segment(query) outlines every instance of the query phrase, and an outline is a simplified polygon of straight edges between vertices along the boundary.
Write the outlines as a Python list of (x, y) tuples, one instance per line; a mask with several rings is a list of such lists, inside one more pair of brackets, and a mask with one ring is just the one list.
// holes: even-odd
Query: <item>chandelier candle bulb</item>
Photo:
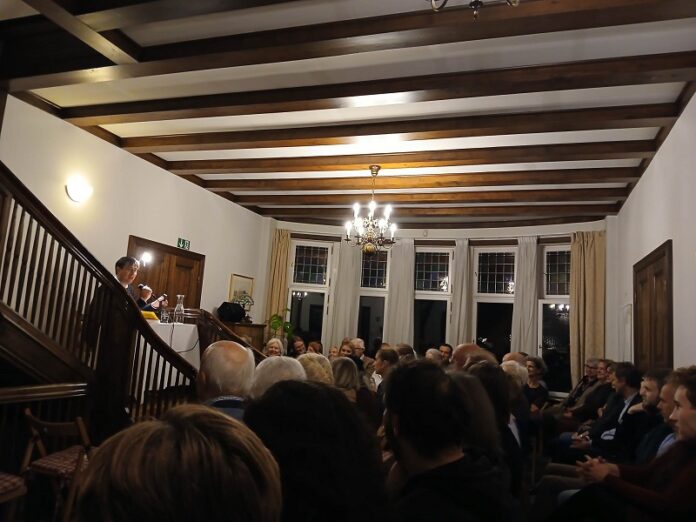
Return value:
[[(361, 205), (356, 202), (353, 206), (354, 215), (353, 220), (345, 223), (346, 235), (344, 240), (354, 246), (360, 247), (363, 254), (368, 256), (375, 255), (378, 251), (391, 248), (395, 244), (394, 233), (397, 227), (389, 222), (389, 218), (392, 211), (392, 205), (385, 205), (383, 212), (383, 217), (378, 219), (374, 216), (378, 206), (375, 200), (375, 184), (377, 175), (380, 169), (380, 165), (370, 165), (372, 180), (371, 200), (367, 206), (368, 210), (368, 214), (364, 218), (360, 216)], [(386, 238), (385, 233), (388, 228), (391, 232), (391, 238)], [(351, 230), (355, 229), (355, 234), (351, 238)]]

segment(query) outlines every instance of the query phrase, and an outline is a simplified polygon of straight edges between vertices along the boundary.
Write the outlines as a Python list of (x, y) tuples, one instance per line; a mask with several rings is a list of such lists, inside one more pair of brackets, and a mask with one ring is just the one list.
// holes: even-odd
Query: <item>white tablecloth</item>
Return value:
[(164, 342), (175, 350), (182, 357), (198, 370), (200, 366), (200, 351), (197, 325), (180, 323), (169, 323), (163, 324), (156, 321), (150, 321), (149, 323), (152, 328)]

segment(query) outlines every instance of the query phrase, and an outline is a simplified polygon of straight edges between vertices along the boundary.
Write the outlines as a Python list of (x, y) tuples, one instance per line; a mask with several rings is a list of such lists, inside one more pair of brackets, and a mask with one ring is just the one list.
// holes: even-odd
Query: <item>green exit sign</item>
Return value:
[(189, 250), (190, 250), (190, 241), (186, 239), (182, 238), (178, 238), (177, 245), (177, 247), (182, 249)]

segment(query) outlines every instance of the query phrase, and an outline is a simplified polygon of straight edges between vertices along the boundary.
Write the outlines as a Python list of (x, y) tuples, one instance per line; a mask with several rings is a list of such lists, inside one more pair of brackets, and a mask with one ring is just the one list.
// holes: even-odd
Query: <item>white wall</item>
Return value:
[[(201, 307), (211, 310), (227, 299), (230, 274), (235, 273), (255, 277), (253, 319), (264, 321), (267, 268), (273, 220), (264, 218), (169, 173), (80, 129), (47, 114), (12, 97), (8, 97), (2, 132), (0, 136), (0, 158), (20, 179), (77, 237), (108, 269), (112, 271), (114, 261), (126, 253), (129, 234), (175, 246), (178, 237), (189, 238), (191, 250), (206, 255)], [(76, 204), (67, 198), (64, 186), (68, 177), (76, 172), (87, 178), (94, 188), (93, 197), (83, 204)]]
[(631, 344), (622, 343), (624, 326), (621, 314), (622, 307), (632, 302), (633, 265), (669, 238), (673, 241), (674, 332), (674, 366), (682, 366), (696, 363), (696, 344), (694, 340), (693, 328), (696, 323), (696, 307), (693, 302), (696, 295), (696, 220), (694, 212), (696, 203), (696, 97), (687, 107), (618, 215), (608, 220), (607, 337), (607, 355), (622, 359), (632, 354)]

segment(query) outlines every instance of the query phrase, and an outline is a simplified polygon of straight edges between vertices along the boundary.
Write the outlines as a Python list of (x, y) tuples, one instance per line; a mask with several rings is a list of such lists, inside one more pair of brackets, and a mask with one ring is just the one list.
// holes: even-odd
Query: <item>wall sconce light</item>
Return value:
[(144, 252), (142, 255), (140, 260), (143, 266), (145, 266), (152, 261), (152, 254), (149, 252)]
[(93, 192), (93, 187), (83, 177), (75, 175), (69, 178), (65, 186), (68, 197), (74, 202), (81, 203), (90, 198)]

